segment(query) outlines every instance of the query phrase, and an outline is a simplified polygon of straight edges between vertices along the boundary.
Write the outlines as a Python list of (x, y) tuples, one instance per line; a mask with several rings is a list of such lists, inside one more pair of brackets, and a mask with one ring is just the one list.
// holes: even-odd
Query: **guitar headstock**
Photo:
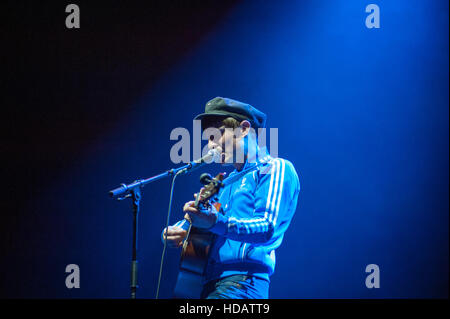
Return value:
[(204, 204), (208, 202), (212, 197), (218, 193), (220, 189), (223, 185), (222, 182), (224, 179), (226, 173), (222, 172), (224, 173), (221, 173), (217, 174), (215, 178), (210, 178), (210, 176), (206, 175), (202, 175), (201, 179), (204, 184), (205, 182), (205, 186), (201, 188), (201, 189), (196, 198), (195, 205), (197, 208), (199, 203)]

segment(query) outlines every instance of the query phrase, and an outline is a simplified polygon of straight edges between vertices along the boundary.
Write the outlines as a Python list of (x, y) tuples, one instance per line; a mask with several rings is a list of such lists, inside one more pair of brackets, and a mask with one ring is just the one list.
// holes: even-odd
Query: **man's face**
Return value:
[(244, 138), (246, 134), (242, 127), (239, 127), (235, 129), (231, 128), (227, 128), (223, 126), (211, 130), (211, 134), (208, 142), (208, 149), (215, 149), (221, 154), (220, 163), (224, 165), (228, 165), (236, 163), (244, 163), (244, 159), (243, 155), (244, 149)]

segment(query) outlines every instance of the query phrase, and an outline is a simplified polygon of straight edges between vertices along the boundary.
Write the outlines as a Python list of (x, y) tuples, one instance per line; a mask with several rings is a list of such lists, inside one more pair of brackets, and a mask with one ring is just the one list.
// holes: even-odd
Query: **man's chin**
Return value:
[(224, 154), (222, 154), (220, 164), (223, 166), (228, 166), (233, 165), (233, 162), (231, 158)]

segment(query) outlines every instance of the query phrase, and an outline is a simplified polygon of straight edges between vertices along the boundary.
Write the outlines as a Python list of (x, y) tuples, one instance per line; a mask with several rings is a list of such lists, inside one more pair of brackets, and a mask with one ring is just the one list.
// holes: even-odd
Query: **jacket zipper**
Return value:
[[(230, 209), (230, 202), (233, 196), (234, 186), (232, 185), (231, 184), (230, 189), (228, 196), (228, 205), (227, 209)], [(242, 247), (242, 251), (241, 260), (244, 261), (245, 254), (245, 250), (247, 243), (244, 243), (243, 246), (242, 245), (242, 243), (239, 248), (238, 255), (238, 257), (241, 249), (241, 247)]]

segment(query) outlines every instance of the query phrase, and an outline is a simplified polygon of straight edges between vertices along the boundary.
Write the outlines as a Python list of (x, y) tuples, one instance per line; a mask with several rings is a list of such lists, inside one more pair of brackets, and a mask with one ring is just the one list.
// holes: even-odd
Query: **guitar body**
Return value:
[(184, 244), (181, 256), (180, 268), (174, 292), (175, 298), (192, 299), (199, 299), (202, 288), (202, 280), (207, 263), (210, 249), (216, 235), (198, 228), (192, 227), (189, 231), (189, 235)]
[[(194, 227), (190, 224), (187, 235), (183, 244), (180, 262), (180, 269), (174, 291), (174, 298), (193, 299), (199, 299), (203, 288), (202, 281), (208, 260), (210, 249), (215, 239), (215, 235), (209, 231)], [(202, 189), (197, 197), (195, 204), (198, 208), (198, 204), (206, 205), (214, 205), (217, 211), (220, 211), (220, 205), (218, 202), (211, 204), (207, 202), (212, 196), (218, 193), (220, 186), (225, 174), (220, 173), (206, 186)]]

